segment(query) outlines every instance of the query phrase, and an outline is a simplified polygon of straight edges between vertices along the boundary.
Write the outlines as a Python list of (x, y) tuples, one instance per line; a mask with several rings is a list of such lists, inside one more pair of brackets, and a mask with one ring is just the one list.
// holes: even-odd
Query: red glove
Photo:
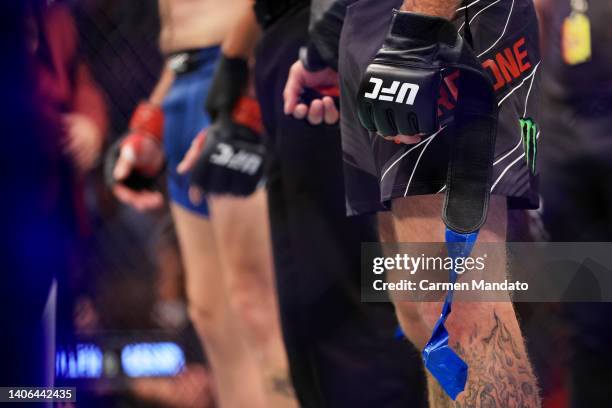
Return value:
[[(129, 188), (137, 191), (142, 189), (157, 190), (156, 179), (163, 169), (163, 156), (161, 152), (161, 146), (164, 123), (163, 110), (157, 105), (147, 102), (143, 102), (138, 105), (131, 118), (127, 134), (112, 145), (106, 156), (105, 165), (105, 176), (107, 184), (112, 187), (115, 183), (119, 182)], [(122, 175), (117, 177), (117, 170)]]
[(135, 132), (143, 132), (157, 141), (161, 144), (162, 140), (164, 124), (164, 117), (163, 112), (160, 106), (147, 102), (141, 102), (137, 107), (133, 114), (129, 124), (129, 129), (130, 133)]

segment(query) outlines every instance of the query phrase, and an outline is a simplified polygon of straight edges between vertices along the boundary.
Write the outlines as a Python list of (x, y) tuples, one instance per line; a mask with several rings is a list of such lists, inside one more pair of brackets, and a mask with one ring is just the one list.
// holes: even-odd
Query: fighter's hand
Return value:
[(64, 148), (65, 152), (71, 157), (76, 167), (80, 172), (84, 173), (92, 169), (99, 157), (102, 147), (102, 135), (97, 125), (90, 118), (85, 115), (77, 113), (64, 115), (63, 120), (67, 138)]
[(199, 158), (203, 149), (206, 135), (206, 130), (202, 130), (191, 143), (190, 147), (177, 167), (177, 172), (182, 175), (184, 175), (192, 169)]
[[(357, 97), (357, 113), (360, 121), (364, 128), (396, 143), (413, 144), (441, 130), (439, 111), (440, 87), (449, 71), (459, 69), (459, 61), (465, 49), (465, 59), (470, 51), (463, 47), (464, 41), (447, 19), (423, 14), (395, 10), (393, 14), (391, 27), (384, 42), (371, 63), (365, 70)], [(468, 67), (469, 72), (482, 71), (480, 64), (474, 57), (474, 64)]]
[[(204, 128), (196, 137), (192, 142), (190, 147), (177, 167), (177, 172), (182, 175), (184, 175), (193, 169), (199, 158), (203, 150), (206, 137), (206, 131)], [(189, 195), (190, 201), (196, 205), (199, 205), (203, 199), (203, 194), (201, 189), (197, 186), (191, 185), (189, 189)]]
[(141, 211), (156, 209), (163, 205), (163, 197), (159, 189), (158, 178), (162, 172), (164, 164), (164, 158), (161, 146), (164, 123), (163, 111), (159, 105), (148, 102), (142, 102), (136, 107), (129, 124), (129, 129), (126, 135), (112, 145), (106, 154), (104, 171), (106, 182), (119, 200)]
[(218, 116), (211, 126), (197, 136), (181, 164), (179, 171), (187, 171), (191, 168), (189, 196), (192, 202), (197, 203), (202, 199), (203, 194), (210, 195), (228, 195), (240, 197), (250, 196), (260, 184), (264, 172), (265, 150), (262, 138), (263, 126), (259, 105), (253, 98), (242, 96), (230, 114), (224, 113)]
[[(147, 188), (144, 183), (155, 179), (162, 170), (164, 158), (161, 147), (157, 141), (143, 134), (134, 132), (130, 134), (120, 142), (118, 156), (112, 168), (112, 176), (114, 180), (112, 191), (119, 200), (141, 211), (157, 209), (163, 205), (163, 198), (162, 193), (154, 189)], [(139, 179), (134, 183), (135, 178)]]
[(318, 125), (322, 123), (329, 124), (334, 124), (338, 122), (340, 115), (333, 98), (329, 96), (313, 99), (308, 106), (306, 103), (301, 102), (300, 98), (306, 88), (317, 89), (332, 87), (338, 87), (338, 76), (337, 72), (329, 68), (314, 72), (307, 71), (301, 61), (297, 61), (291, 67), (283, 94), (284, 98), (284, 113), (300, 120), (305, 119), (311, 124)]

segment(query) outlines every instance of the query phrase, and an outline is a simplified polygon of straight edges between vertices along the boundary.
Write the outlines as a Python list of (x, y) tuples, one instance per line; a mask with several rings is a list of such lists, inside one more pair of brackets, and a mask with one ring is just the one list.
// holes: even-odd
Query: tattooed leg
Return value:
[(433, 408), (451, 408), (454, 406), (454, 402), (450, 399), (442, 389), (438, 383), (431, 374), (427, 373), (427, 377), (429, 406)]
[(525, 349), (511, 304), (483, 304), (490, 307), (489, 317), (481, 323), (473, 325), (471, 331), (460, 340), (453, 343), (455, 350), (468, 362), (470, 369), (466, 390), (461, 394), (454, 406), (458, 407), (507, 408), (535, 408), (540, 406), (536, 383)]
[[(514, 309), (509, 299), (508, 302), (487, 303), (483, 302), (456, 302), (446, 325), (450, 335), (450, 343), (469, 366), (468, 379), (465, 391), (459, 395), (457, 401), (451, 401), (433, 379), (427, 382), (431, 408), (455, 407), (500, 408), (535, 408), (540, 406), (536, 383), (528, 358)], [(381, 219), (383, 242), (395, 239), (399, 242), (439, 242), (444, 236), (444, 226), (440, 220), (443, 196), (419, 196), (394, 201), (391, 219), (394, 231), (389, 231), (389, 219)], [(420, 349), (424, 346), (440, 313), (441, 303), (395, 302), (398, 319), (408, 338)], [(480, 233), (478, 242), (504, 242), (506, 233), (506, 205), (504, 197), (492, 197), (487, 223)], [(502, 266), (505, 259), (496, 259)]]

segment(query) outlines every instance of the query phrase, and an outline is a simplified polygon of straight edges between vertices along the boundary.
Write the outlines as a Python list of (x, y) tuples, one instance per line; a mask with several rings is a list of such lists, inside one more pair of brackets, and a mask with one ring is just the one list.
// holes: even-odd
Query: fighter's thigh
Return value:
[[(445, 235), (445, 226), (441, 219), (444, 198), (442, 194), (432, 195), (411, 196), (393, 200), (392, 205), (392, 216), (394, 231), (399, 242), (443, 242)], [(506, 238), (507, 210), (506, 197), (494, 195), (490, 200), (487, 220), (480, 232), (477, 242), (504, 242)]]
[(211, 223), (222, 259), (223, 264), (227, 266), (228, 272), (227, 280), (232, 286), (242, 282), (259, 286), (264, 285), (268, 286), (272, 280), (272, 261), (269, 224), (266, 193), (264, 189), (259, 189), (249, 197), (244, 198), (228, 196), (209, 196), (209, 204), (211, 211)]
[(377, 214), (378, 233), (380, 242), (385, 243), (390, 243), (399, 242), (396, 235), (393, 217), (393, 214), (390, 212), (381, 212)]
[(176, 204), (171, 204), (171, 210), (175, 225), (186, 275), (186, 290), (191, 309), (201, 313), (209, 313), (213, 314), (216, 307), (221, 304), (224, 296), (224, 287), (222, 279), (221, 266), (211, 224), (209, 220), (185, 209)]

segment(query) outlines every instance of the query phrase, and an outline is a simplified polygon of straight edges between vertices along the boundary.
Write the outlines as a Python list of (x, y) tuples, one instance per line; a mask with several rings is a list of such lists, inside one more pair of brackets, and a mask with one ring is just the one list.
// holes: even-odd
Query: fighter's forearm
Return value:
[(460, 4), (460, 0), (404, 0), (401, 10), (441, 17), (449, 19), (453, 17)]
[(309, 56), (312, 62), (319, 65), (323, 64), (336, 70), (338, 69), (339, 47), (340, 37), (346, 13), (347, 7), (355, 1), (353, 0), (337, 0), (315, 21), (311, 21), (311, 26), (309, 34)]
[(149, 102), (156, 105), (161, 105), (172, 84), (174, 80), (174, 72), (170, 67), (166, 65), (161, 73), (160, 78), (158, 82), (152, 92), (149, 98)]
[(241, 11), (241, 15), (227, 35), (223, 42), (222, 46), (223, 54), (229, 57), (249, 59), (251, 57), (256, 44), (261, 34), (261, 30), (257, 22), (253, 7), (250, 5)]

